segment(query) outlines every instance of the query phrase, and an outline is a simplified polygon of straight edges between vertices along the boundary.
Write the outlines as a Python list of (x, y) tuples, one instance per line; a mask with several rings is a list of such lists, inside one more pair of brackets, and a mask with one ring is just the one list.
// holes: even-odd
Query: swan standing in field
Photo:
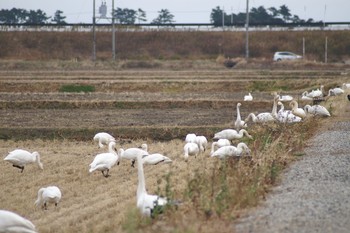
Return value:
[(0, 232), (19, 233), (37, 233), (34, 224), (30, 221), (13, 212), (5, 210), (0, 210)]
[(312, 114), (315, 116), (331, 116), (328, 110), (323, 106), (319, 105), (315, 105), (311, 106), (309, 105), (305, 105), (304, 108), (305, 112)]
[(304, 109), (298, 107), (298, 103), (294, 100), (290, 102), (290, 106), (292, 107), (292, 113), (297, 116), (303, 119), (304, 118), (306, 117), (306, 113), (305, 113)]
[(199, 153), (199, 148), (197, 143), (191, 142), (189, 142), (185, 144), (184, 149), (184, 157), (186, 162), (188, 161), (188, 157), (190, 156), (194, 156), (196, 157)]
[(57, 206), (61, 199), (62, 195), (60, 189), (56, 186), (49, 186), (45, 188), (40, 188), (38, 192), (37, 200), (35, 201), (35, 205), (38, 206), (40, 206), (46, 210), (47, 208), (47, 204), (50, 203), (54, 203), (56, 207)]
[(344, 90), (338, 87), (331, 89), (329, 89), (328, 96), (335, 96), (340, 95), (344, 93)]
[(208, 142), (206, 137), (204, 136), (196, 136), (196, 141), (195, 141), (197, 144), (199, 148), (200, 152), (200, 153), (205, 152), (205, 151), (207, 147)]
[(211, 154), (215, 152), (214, 151), (217, 149), (215, 148), (220, 148), (224, 146), (230, 146), (231, 144), (231, 142), (227, 139), (220, 139), (217, 141), (212, 143), (211, 150)]
[(238, 144), (237, 147), (231, 145), (229, 146), (225, 146), (221, 147), (211, 154), (211, 157), (217, 157), (221, 159), (228, 157), (236, 156), (240, 156), (244, 153), (243, 152), (248, 154), (250, 153), (250, 149), (248, 147), (245, 143), (242, 142)]
[(284, 106), (282, 102), (280, 102), (279, 100), (278, 105), (281, 106), (281, 107), (277, 114), (277, 120), (282, 123), (292, 123), (299, 122), (303, 119), (299, 117), (294, 115), (291, 110), (284, 110)]
[(239, 132), (233, 129), (225, 129), (221, 131), (217, 133), (216, 132), (213, 139), (227, 139), (231, 141), (232, 140), (237, 139), (241, 139), (244, 135), (251, 139), (252, 139), (252, 136), (244, 129), (239, 130)]
[(115, 147), (116, 143), (114, 142), (110, 142), (108, 146), (108, 148), (109, 152), (96, 155), (93, 161), (89, 166), (90, 166), (89, 172), (91, 173), (95, 171), (95, 170), (100, 171), (101, 171), (104, 177), (109, 177), (109, 171), (116, 163), (119, 159), (119, 157), (116, 151), (115, 152)]
[(137, 207), (140, 211), (142, 215), (150, 217), (154, 216), (153, 215), (155, 210), (157, 211), (161, 210), (167, 203), (169, 201), (165, 198), (155, 195), (151, 195), (147, 193), (145, 185), (145, 180), (143, 168), (142, 156), (141, 154), (137, 154), (136, 159), (137, 159), (138, 177), (137, 198)]
[(122, 148), (119, 149), (119, 155), (121, 159), (128, 159), (132, 161), (131, 166), (134, 167), (135, 162), (138, 155), (144, 156), (148, 156), (149, 154), (146, 150), (148, 149), (144, 147), (144, 149), (140, 148), (129, 148), (125, 150)]
[(102, 148), (105, 146), (103, 145), (107, 145), (111, 142), (116, 142), (115, 138), (111, 135), (107, 133), (103, 132), (99, 132), (101, 133), (97, 133), (94, 137), (93, 140), (97, 142), (98, 142), (99, 147)]
[(23, 173), (24, 168), (26, 164), (37, 162), (38, 165), (40, 169), (43, 169), (43, 165), (40, 160), (40, 154), (37, 152), (36, 151), (32, 153), (28, 151), (21, 149), (16, 149), (12, 151), (3, 159), (13, 164), (13, 168), (14, 167), (21, 169), (21, 173)]
[(244, 101), (252, 101), (253, 99), (253, 95), (252, 97), (251, 93), (247, 93), (249, 94), (244, 96)]
[(234, 123), (235, 128), (238, 130), (240, 130), (242, 128), (246, 128), (247, 126), (245, 122), (241, 120), (240, 109), (241, 103), (237, 103), (236, 110), (237, 108), (237, 117), (235, 122)]

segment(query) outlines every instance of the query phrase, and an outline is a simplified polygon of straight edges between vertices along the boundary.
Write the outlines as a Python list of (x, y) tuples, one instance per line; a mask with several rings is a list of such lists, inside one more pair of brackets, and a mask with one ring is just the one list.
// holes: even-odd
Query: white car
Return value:
[(291, 52), (285, 51), (281, 51), (279, 52), (275, 52), (273, 59), (274, 61), (291, 60), (302, 59), (302, 56), (295, 54)]

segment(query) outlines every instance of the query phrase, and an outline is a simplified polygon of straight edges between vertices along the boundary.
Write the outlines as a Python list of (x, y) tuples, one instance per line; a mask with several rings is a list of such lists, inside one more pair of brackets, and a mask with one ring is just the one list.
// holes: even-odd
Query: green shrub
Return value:
[(74, 85), (68, 84), (70, 85), (63, 85), (61, 86), (59, 91), (62, 92), (93, 92), (95, 91), (95, 87), (90, 85), (78, 85), (72, 84)]

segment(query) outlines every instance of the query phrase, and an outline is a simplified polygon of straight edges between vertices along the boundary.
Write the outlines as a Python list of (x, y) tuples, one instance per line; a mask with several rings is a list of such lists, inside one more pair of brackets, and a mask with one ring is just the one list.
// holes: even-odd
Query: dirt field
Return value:
[[(121, 71), (51, 70), (10, 70), (0, 72), (0, 154), (4, 157), (13, 149), (20, 148), (39, 152), (45, 169), (41, 170), (34, 164), (28, 165), (22, 173), (5, 161), (0, 161), (0, 209), (12, 210), (31, 220), (36, 226), (39, 232), (118, 232), (127, 231), (121, 225), (136, 206), (137, 169), (130, 167), (130, 161), (122, 161), (120, 165), (112, 168), (110, 178), (105, 178), (98, 172), (89, 175), (88, 168), (95, 155), (107, 149), (100, 149), (92, 140), (93, 135), (100, 131), (109, 132), (119, 139), (117, 147), (130, 148), (145, 142), (149, 144), (149, 151), (163, 153), (172, 159), (173, 163), (145, 167), (147, 189), (151, 194), (163, 189), (165, 185), (164, 176), (171, 172), (171, 182), (175, 197), (181, 198), (186, 187), (186, 181), (193, 177), (197, 169), (208, 169), (216, 164), (209, 157), (209, 151), (195, 159), (191, 157), (188, 163), (184, 162), (183, 155), (184, 135), (191, 132), (205, 135), (211, 138), (216, 130), (229, 127), (236, 115), (236, 102), (242, 102), (242, 117), (246, 117), (249, 112), (256, 112), (270, 111), (272, 106), (270, 93), (274, 91), (292, 95), (298, 100), (302, 91), (318, 87), (323, 83), (327, 87), (341, 84), (350, 78), (344, 69), (320, 70), (228, 70), (224, 69), (204, 70), (125, 70)], [(63, 197), (57, 209), (50, 205), (47, 211), (34, 206), (38, 189), (49, 185), (57, 185), (62, 189)], [(60, 87), (67, 84), (81, 84), (95, 86), (95, 93), (65, 93), (59, 91)], [(253, 102), (243, 102), (243, 96), (251, 91), (255, 98)]]

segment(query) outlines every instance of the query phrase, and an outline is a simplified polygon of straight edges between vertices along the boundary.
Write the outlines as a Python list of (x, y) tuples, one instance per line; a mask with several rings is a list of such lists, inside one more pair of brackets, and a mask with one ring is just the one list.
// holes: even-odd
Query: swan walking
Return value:
[(244, 101), (252, 101), (253, 99), (253, 97), (249, 91), (248, 95), (245, 95), (244, 97)]
[(290, 106), (292, 107), (292, 113), (297, 116), (303, 119), (304, 118), (306, 117), (306, 113), (305, 113), (304, 109), (298, 107), (298, 103), (294, 100), (290, 102)]
[(19, 233), (35, 233), (37, 232), (33, 223), (30, 221), (13, 212), (5, 210), (0, 210), (0, 232)]
[(315, 116), (331, 116), (328, 110), (323, 106), (319, 105), (315, 105), (311, 106), (309, 105), (305, 105), (304, 108), (305, 112), (312, 114)]
[(199, 154), (199, 150), (200, 150), (197, 143), (189, 142), (185, 144), (184, 149), (184, 157), (186, 162), (188, 161), (188, 157), (191, 156), (195, 156), (195, 157)]
[(105, 146), (103, 145), (107, 145), (111, 142), (116, 142), (115, 138), (111, 135), (107, 133), (103, 132), (99, 132), (101, 133), (97, 133), (94, 137), (93, 140), (97, 142), (98, 142), (99, 147), (102, 148)]
[(231, 143), (228, 139), (220, 139), (217, 141), (212, 143), (211, 149), (211, 153), (210, 154), (214, 153), (215, 150), (224, 146), (228, 146), (232, 144)]
[(280, 107), (281, 105), (280, 109), (277, 114), (277, 120), (282, 123), (292, 123), (299, 122), (303, 119), (299, 117), (294, 115), (291, 110), (284, 110), (284, 106), (282, 102), (279, 101), (278, 104)]
[(109, 171), (116, 163), (119, 159), (119, 156), (115, 150), (115, 147), (116, 143), (114, 142), (110, 142), (108, 146), (108, 148), (109, 152), (96, 155), (93, 161), (89, 166), (90, 166), (89, 172), (91, 173), (97, 170), (97, 171), (101, 171), (104, 177), (109, 177)]
[(54, 203), (56, 207), (57, 206), (61, 199), (62, 195), (60, 189), (56, 186), (49, 186), (45, 188), (40, 188), (38, 192), (37, 199), (35, 202), (35, 203), (36, 206), (40, 206), (46, 210), (47, 210), (47, 204), (50, 203)]
[(154, 211), (157, 210), (161, 209), (167, 204), (168, 200), (165, 198), (155, 195), (151, 195), (147, 193), (145, 185), (145, 180), (143, 168), (142, 155), (137, 153), (136, 157), (137, 161), (138, 175), (137, 199), (137, 207), (140, 211), (142, 215), (150, 217), (154, 217)]
[(215, 134), (213, 138), (214, 139), (227, 139), (231, 141), (235, 139), (241, 139), (244, 135), (251, 139), (252, 139), (252, 136), (244, 129), (239, 130), (239, 132), (233, 129), (225, 129), (221, 131), (216, 133)]
[(228, 157), (237, 156), (241, 156), (243, 153), (250, 154), (250, 150), (246, 144), (242, 142), (240, 143), (238, 143), (237, 147), (230, 145), (221, 147), (215, 151), (211, 154), (211, 157), (217, 157), (221, 159)]
[(37, 162), (38, 165), (40, 169), (43, 169), (43, 165), (40, 160), (40, 154), (37, 152), (36, 151), (32, 153), (28, 151), (21, 149), (16, 149), (12, 151), (4, 158), (4, 161), (7, 161), (13, 164), (13, 168), (14, 167), (21, 169), (21, 173), (23, 173), (24, 168), (26, 164)]
[(246, 128), (247, 126), (247, 124), (241, 119), (240, 110), (241, 103), (237, 103), (236, 110), (237, 108), (237, 117), (235, 122), (234, 123), (235, 128), (238, 130), (240, 130), (242, 128)]

